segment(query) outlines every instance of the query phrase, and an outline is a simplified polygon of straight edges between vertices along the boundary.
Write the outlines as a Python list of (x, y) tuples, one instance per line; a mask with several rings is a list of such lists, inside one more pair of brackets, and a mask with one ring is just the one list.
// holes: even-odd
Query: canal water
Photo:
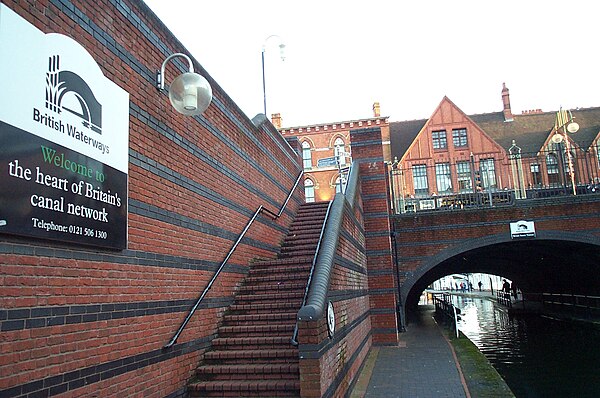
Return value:
[(600, 330), (587, 326), (557, 321), (537, 316), (510, 316), (505, 312), (495, 307), (493, 302), (483, 299), (453, 296), (455, 303), (462, 311), (462, 319), (459, 323), (459, 328), (480, 350), (504, 379), (517, 398), (576, 397), (600, 397)]

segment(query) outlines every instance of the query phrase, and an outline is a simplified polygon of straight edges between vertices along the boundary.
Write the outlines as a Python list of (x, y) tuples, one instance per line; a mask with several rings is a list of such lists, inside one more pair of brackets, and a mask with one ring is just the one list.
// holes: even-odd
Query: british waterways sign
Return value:
[(0, 51), (2, 58), (0, 65), (0, 199), (0, 233), (12, 234), (120, 249), (127, 246), (128, 119), (129, 103), (128, 93), (106, 78), (90, 54), (80, 45), (69, 37), (58, 34), (44, 34), (4, 5), (0, 3)]

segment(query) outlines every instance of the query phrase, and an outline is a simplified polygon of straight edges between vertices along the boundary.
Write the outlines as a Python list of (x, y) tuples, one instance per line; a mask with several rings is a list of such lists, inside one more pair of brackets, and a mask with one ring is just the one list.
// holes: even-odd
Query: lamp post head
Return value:
[(569, 133), (576, 133), (579, 129), (579, 124), (573, 121), (572, 122), (568, 124), (566, 128)]
[(208, 107), (212, 100), (212, 89), (208, 81), (200, 75), (194, 72), (193, 65), (190, 58), (184, 54), (180, 53), (176, 53), (166, 58), (157, 74), (157, 88), (160, 90), (165, 90), (165, 69), (167, 62), (175, 57), (184, 57), (188, 62), (190, 70), (176, 77), (167, 91), (168, 91), (171, 104), (178, 112), (187, 116), (193, 116), (202, 114)]

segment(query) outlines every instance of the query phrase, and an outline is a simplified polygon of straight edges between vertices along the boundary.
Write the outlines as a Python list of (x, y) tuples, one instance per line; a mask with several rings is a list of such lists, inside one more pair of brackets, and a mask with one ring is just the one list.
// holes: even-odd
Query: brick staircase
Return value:
[(212, 342), (212, 349), (206, 352), (200, 365), (197, 369), (197, 377), (187, 386), (191, 397), (300, 397), (300, 390), (298, 350), (291, 343), (297, 313), (301, 305), (306, 285), (328, 204), (328, 202), (302, 204), (282, 245), (279, 258), (252, 264), (249, 274), (224, 317), (222, 325), (218, 328), (217, 337)]

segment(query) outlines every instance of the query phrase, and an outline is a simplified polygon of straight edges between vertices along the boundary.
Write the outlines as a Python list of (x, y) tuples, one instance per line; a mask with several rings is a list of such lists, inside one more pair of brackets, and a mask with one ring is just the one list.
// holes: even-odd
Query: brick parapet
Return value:
[[(394, 270), (390, 239), (391, 225), (389, 219), (389, 202), (386, 195), (382, 196), (381, 192), (388, 192), (387, 179), (387, 166), (384, 161), (384, 154), (382, 144), (382, 133), (380, 128), (368, 128), (350, 131), (351, 137), (353, 161), (360, 166), (361, 188), (365, 218), (365, 227), (367, 258), (367, 268), (369, 272), (376, 270), (387, 270), (391, 272), (375, 277), (369, 274), (369, 290), (379, 289), (383, 286), (393, 289), (376, 295), (371, 294), (371, 310), (374, 323), (378, 324), (374, 329), (373, 344), (389, 344), (398, 340), (396, 316), (397, 285), (393, 270)], [(391, 316), (381, 314), (390, 312)]]

